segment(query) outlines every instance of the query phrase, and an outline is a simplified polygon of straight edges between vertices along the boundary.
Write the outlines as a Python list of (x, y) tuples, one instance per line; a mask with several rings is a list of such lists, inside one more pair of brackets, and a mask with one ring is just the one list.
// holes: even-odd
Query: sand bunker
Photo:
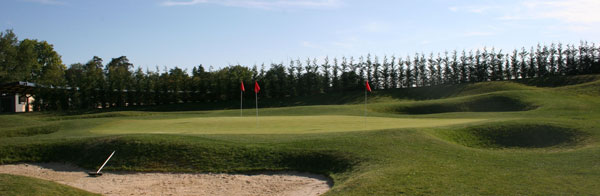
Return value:
[(46, 163), (44, 164), (32, 164), (0, 165), (0, 173), (19, 175), (33, 177), (48, 180), (105, 195), (288, 195), (292, 196), (321, 195), (330, 189), (331, 181), (324, 176), (311, 174), (290, 172), (278, 172), (256, 175), (184, 173), (141, 173), (119, 172), (104, 172), (102, 176), (95, 178), (89, 177), (83, 169), (68, 165), (55, 163)]

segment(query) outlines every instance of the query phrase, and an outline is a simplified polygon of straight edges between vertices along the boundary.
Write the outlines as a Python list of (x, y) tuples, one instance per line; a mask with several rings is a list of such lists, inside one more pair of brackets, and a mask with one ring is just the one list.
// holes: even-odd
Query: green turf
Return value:
[(257, 118), (253, 116), (245, 117), (203, 117), (153, 120), (151, 119), (142, 120), (134, 119), (118, 120), (103, 124), (90, 129), (91, 133), (112, 134), (147, 133), (172, 134), (289, 134), (312, 133), (335, 132), (362, 131), (401, 128), (434, 127), (483, 121), (485, 119), (434, 119), (430, 118), (424, 119), (391, 118), (381, 117), (340, 116), (325, 115), (323, 116), (269, 116)]
[[(152, 111), (118, 111), (82, 114), (44, 113), (0, 115), (0, 141), (0, 163), (57, 161), (70, 162), (89, 169), (96, 168), (103, 158), (113, 150), (117, 152), (105, 170), (149, 171), (252, 172), (267, 170), (296, 170), (326, 174), (334, 180), (334, 186), (327, 195), (599, 195), (600, 176), (600, 77), (594, 75), (504, 82), (493, 82), (382, 91), (370, 94), (366, 129), (362, 116), (364, 111), (362, 92), (349, 92), (306, 98), (291, 98), (287, 100), (262, 100), (267, 108), (261, 108), (258, 127), (251, 106), (244, 110), (245, 117), (241, 118), (234, 106), (224, 110), (195, 103), (159, 107)], [(47, 131), (38, 131), (38, 127), (55, 127)], [(182, 108), (187, 111), (167, 112)], [(210, 108), (210, 110), (196, 110), (192, 108)]]
[(4, 174), (0, 174), (0, 195), (7, 196), (39, 196), (54, 195), (71, 196), (98, 195), (100, 194), (95, 194), (75, 188), (53, 182), (34, 178)]

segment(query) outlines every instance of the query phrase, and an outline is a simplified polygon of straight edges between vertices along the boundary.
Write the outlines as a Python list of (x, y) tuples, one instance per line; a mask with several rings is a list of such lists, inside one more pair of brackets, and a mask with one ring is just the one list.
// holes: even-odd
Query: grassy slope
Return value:
[[(59, 127), (59, 131), (50, 134), (27, 136), (0, 136), (0, 162), (41, 161), (68, 161), (90, 169), (102, 161), (96, 154), (105, 154), (116, 148), (118, 152), (106, 169), (110, 170), (210, 171), (215, 172), (247, 172), (261, 170), (301, 170), (327, 174), (334, 179), (335, 185), (328, 195), (372, 195), (425, 194), (448, 195), (464, 194), (507, 195), (592, 195), (600, 193), (597, 183), (600, 179), (600, 148), (598, 144), (600, 121), (599, 81), (596, 76), (559, 78), (549, 87), (534, 87), (549, 81), (494, 82), (465, 85), (376, 92), (372, 97), (370, 116), (393, 118), (448, 119), (490, 119), (486, 121), (431, 128), (394, 128), (385, 130), (299, 134), (250, 134), (150, 135), (103, 135), (89, 132), (100, 126), (124, 120), (136, 121), (153, 120), (181, 121), (188, 118), (237, 116), (240, 110), (227, 110), (176, 112), (114, 112), (79, 115), (34, 114), (0, 115), (0, 122), (7, 123), (0, 132), (19, 130), (32, 126), (50, 125)], [(488, 130), (500, 130), (521, 125), (530, 126), (533, 121), (537, 124), (557, 124), (570, 130), (577, 130), (575, 142), (543, 148), (516, 148), (499, 146), (481, 138), (498, 139)], [(341, 115), (361, 116), (363, 107), (359, 105), (361, 96), (348, 96), (336, 100), (345, 100), (335, 104), (351, 103), (347, 105), (322, 105), (261, 109), (261, 115), (269, 116)], [(495, 99), (484, 99), (477, 107), (467, 105), (480, 97), (507, 97), (534, 110), (524, 111), (518, 107), (513, 111), (496, 112), (492, 109), (478, 112), (476, 108), (495, 103)], [(423, 105), (446, 106), (446, 110), (431, 112), (431, 107), (414, 107)], [(308, 105), (318, 101), (310, 100), (302, 103)], [(419, 112), (405, 112), (410, 107)], [(270, 105), (286, 105), (284, 102)], [(467, 106), (449, 107), (462, 104)]]
[(64, 185), (49, 181), (34, 178), (4, 174), (0, 174), (0, 194), (4, 196), (32, 196), (55, 195), (70, 196), (99, 195)]

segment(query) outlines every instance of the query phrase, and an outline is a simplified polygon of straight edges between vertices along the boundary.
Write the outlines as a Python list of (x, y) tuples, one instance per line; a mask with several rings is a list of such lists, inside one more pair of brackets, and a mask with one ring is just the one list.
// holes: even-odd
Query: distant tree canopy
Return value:
[[(286, 66), (282, 63), (272, 63), (267, 70), (264, 65), (248, 67), (239, 65), (232, 65), (215, 70), (211, 66), (208, 70), (202, 65), (196, 66), (190, 72), (177, 67), (169, 69), (165, 67), (162, 72), (158, 67), (153, 71), (134, 67), (125, 56), (114, 58), (105, 65), (103, 59), (95, 56), (85, 64), (77, 63), (71, 65), (67, 68), (62, 64), (61, 57), (48, 42), (27, 39), (19, 41), (11, 29), (0, 33), (0, 83), (19, 81), (34, 82), (42, 86), (35, 95), (36, 101), (33, 105), (39, 110), (55, 110), (88, 109), (103, 107), (121, 107), (135, 105), (151, 105), (188, 102), (210, 102), (231, 100), (239, 98), (239, 86), (241, 82), (247, 85), (247, 89), (252, 89), (253, 81), (259, 81), (263, 89), (259, 96), (277, 98), (312, 95), (322, 93), (352, 91), (362, 89), (365, 81), (369, 81), (373, 89), (407, 88), (529, 78), (600, 73), (600, 48), (583, 40), (579, 45), (564, 44), (538, 45), (529, 49), (522, 48), (505, 53), (501, 50), (484, 48), (473, 51), (454, 51), (428, 55), (417, 53), (411, 57), (384, 56), (383, 58), (369, 54), (363, 57), (324, 58), (320, 64), (317, 59), (291, 60)], [(250, 98), (253, 93), (244, 93)]]

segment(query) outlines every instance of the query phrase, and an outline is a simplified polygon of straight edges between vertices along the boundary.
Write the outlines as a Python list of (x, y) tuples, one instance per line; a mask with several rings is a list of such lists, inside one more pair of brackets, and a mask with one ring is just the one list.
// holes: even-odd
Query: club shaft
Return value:
[(115, 152), (114, 150), (111, 154), (103, 164), (98, 170), (96, 173), (100, 173), (100, 172), (112, 156), (113, 156)]

